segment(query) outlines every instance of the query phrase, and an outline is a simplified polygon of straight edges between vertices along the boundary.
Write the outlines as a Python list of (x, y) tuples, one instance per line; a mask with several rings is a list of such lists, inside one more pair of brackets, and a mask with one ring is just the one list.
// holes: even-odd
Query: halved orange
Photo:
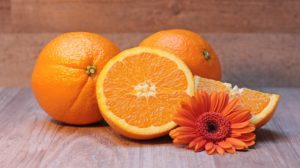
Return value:
[(184, 62), (172, 54), (165, 51), (143, 47), (131, 48), (120, 53), (109, 61), (103, 68), (97, 81), (96, 91), (99, 107), (104, 118), (113, 129), (124, 136), (135, 139), (149, 139), (158, 137), (166, 134), (177, 125), (172, 120), (174, 114), (182, 101), (194, 94), (194, 79), (191, 72)]
[(232, 86), (232, 84), (226, 83), (222, 83), (222, 82), (204, 78), (197, 76), (195, 76), (195, 85), (196, 89), (210, 93), (211, 92), (225, 92), (229, 93), (231, 98), (235, 97), (239, 97), (241, 101), (241, 105), (250, 110), (252, 115), (252, 117), (251, 122), (258, 128), (262, 126), (268, 122), (272, 117), (277, 107), (280, 97), (279, 95), (275, 94), (264, 93), (259, 91), (253, 90), (246, 88), (240, 88), (237, 86)]

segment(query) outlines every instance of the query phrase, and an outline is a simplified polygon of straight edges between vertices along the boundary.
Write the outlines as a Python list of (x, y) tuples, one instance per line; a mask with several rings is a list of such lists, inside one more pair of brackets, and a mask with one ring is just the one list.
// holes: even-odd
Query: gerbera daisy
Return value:
[(179, 126), (170, 132), (170, 136), (172, 137), (175, 144), (182, 144), (195, 151), (200, 151), (205, 150), (209, 154), (219, 153), (220, 154), (225, 154), (223, 152), (234, 153), (238, 150), (246, 150), (255, 144), (255, 134), (252, 132), (255, 130), (255, 126), (250, 122), (251, 116), (250, 111), (239, 106), (240, 101), (237, 97), (229, 101), (229, 95), (226, 93), (211, 93), (210, 95), (205, 92), (196, 92), (194, 96), (187, 101), (182, 103), (181, 107), (174, 116), (174, 120)]

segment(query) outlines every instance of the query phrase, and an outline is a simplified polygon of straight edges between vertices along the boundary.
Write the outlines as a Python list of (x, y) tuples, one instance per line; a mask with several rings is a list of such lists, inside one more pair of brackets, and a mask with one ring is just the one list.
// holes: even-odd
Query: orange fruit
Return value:
[(259, 91), (253, 90), (246, 88), (239, 88), (235, 85), (233, 88), (232, 84), (226, 83), (222, 83), (222, 82), (204, 78), (197, 76), (195, 76), (195, 85), (196, 89), (210, 93), (213, 92), (226, 92), (230, 94), (231, 98), (238, 97), (239, 97), (241, 101), (240, 102), (242, 106), (250, 110), (252, 115), (251, 122), (258, 128), (262, 126), (268, 122), (272, 117), (277, 107), (280, 97), (279, 95), (275, 94), (264, 93)]
[(217, 80), (221, 80), (221, 66), (218, 58), (216, 54), (212, 48), (206, 40), (199, 35), (193, 32), (188, 30), (178, 29), (173, 29), (169, 30), (166, 30), (155, 33), (144, 39), (139, 46), (152, 47), (160, 49), (165, 50), (174, 54), (184, 61), (188, 66), (191, 70), (194, 75), (198, 75), (203, 77)]
[(180, 102), (184, 100), (194, 93), (194, 83), (192, 74), (184, 62), (172, 54), (161, 50), (142, 47), (131, 48), (120, 53), (109, 61), (103, 68), (97, 81), (96, 91), (98, 102), (102, 115), (107, 122), (114, 130), (127, 137), (135, 139), (149, 139), (158, 137), (166, 134), (177, 125), (172, 121), (176, 108), (180, 107)]
[(51, 41), (44, 47), (39, 56), (33, 71), (32, 78), (32, 89), (40, 105), (50, 116), (59, 121), (70, 124), (80, 125), (94, 123), (102, 119), (102, 118), (97, 105), (95, 86), (97, 77), (105, 63), (114, 56), (120, 52), (117, 46), (107, 39), (99, 35), (85, 32), (74, 32), (62, 34)]

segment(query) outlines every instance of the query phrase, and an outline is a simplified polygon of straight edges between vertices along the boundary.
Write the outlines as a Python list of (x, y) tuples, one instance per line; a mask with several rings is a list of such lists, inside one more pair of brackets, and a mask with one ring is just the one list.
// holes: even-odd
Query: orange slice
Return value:
[(252, 115), (251, 123), (252, 122), (258, 128), (262, 126), (268, 122), (270, 120), (274, 113), (277, 107), (280, 97), (279, 95), (266, 93), (261, 92), (245, 88), (238, 88), (238, 86), (232, 86), (232, 84), (226, 83), (221, 83), (223, 82), (208, 79), (197, 76), (195, 76), (195, 86), (198, 90), (210, 92), (222, 92), (222, 91), (226, 92), (230, 94), (231, 98), (235, 97), (239, 97), (241, 101), (241, 105), (250, 110)]
[(97, 96), (99, 107), (104, 118), (113, 129), (124, 136), (135, 139), (149, 139), (158, 137), (166, 134), (177, 125), (172, 120), (174, 114), (182, 101), (194, 94), (194, 79), (192, 74), (184, 62), (172, 54), (161, 50), (142, 47), (138, 47), (123, 51), (108, 62), (103, 68), (97, 81)]

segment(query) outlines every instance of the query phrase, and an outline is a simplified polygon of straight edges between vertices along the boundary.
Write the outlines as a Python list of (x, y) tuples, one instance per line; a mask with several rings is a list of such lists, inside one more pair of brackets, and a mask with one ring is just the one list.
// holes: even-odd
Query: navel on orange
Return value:
[(94, 123), (102, 119), (101, 115), (99, 111), (96, 98), (95, 85), (97, 77), (105, 63), (112, 57), (119, 53), (119, 49), (109, 40), (97, 34), (82, 32), (74, 32), (60, 35), (47, 44), (41, 52), (36, 63), (32, 76), (32, 89), (41, 107), (51, 116), (55, 119), (64, 123), (80, 125)]
[(184, 100), (194, 93), (194, 83), (192, 74), (187, 66), (182, 61), (172, 54), (161, 50), (142, 47), (138, 47), (123, 51), (113, 58), (106, 64), (101, 72), (97, 82), (96, 92), (99, 106), (103, 117), (114, 130), (127, 137), (135, 139), (149, 139), (158, 137), (166, 134), (177, 125), (172, 120), (174, 115), (182, 100)]
[(196, 89), (210, 93), (211, 92), (224, 92), (229, 93), (229, 94), (231, 98), (238, 97), (239, 97), (241, 101), (241, 105), (250, 110), (252, 115), (251, 123), (252, 122), (258, 128), (262, 126), (268, 122), (270, 120), (274, 113), (277, 107), (280, 97), (279, 95), (275, 94), (271, 94), (245, 88), (239, 88), (228, 83), (222, 83), (222, 82), (204, 78), (197, 76), (195, 76), (195, 85)]
[(167, 51), (175, 55), (184, 61), (191, 70), (194, 75), (198, 75), (207, 78), (217, 80), (221, 80), (221, 65), (219, 59), (217, 55), (209, 43), (202, 37), (198, 34), (188, 30), (180, 29), (172, 29), (168, 30), (165, 30), (157, 32), (144, 39), (140, 44), (140, 46), (156, 48)]

